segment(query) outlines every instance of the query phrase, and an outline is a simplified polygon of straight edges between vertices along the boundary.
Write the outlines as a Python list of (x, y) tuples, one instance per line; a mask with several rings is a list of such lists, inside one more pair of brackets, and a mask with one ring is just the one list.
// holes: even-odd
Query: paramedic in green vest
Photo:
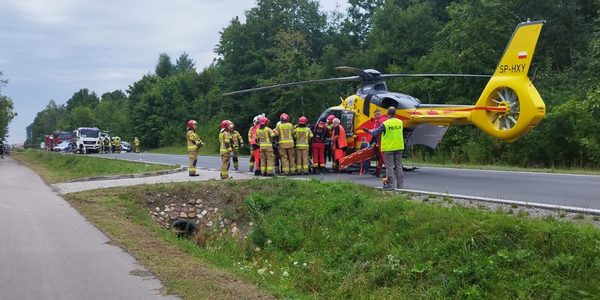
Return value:
[(387, 111), (388, 119), (381, 124), (380, 127), (370, 132), (374, 138), (381, 135), (381, 143), (380, 148), (384, 155), (384, 159), (386, 168), (386, 175), (387, 181), (383, 188), (390, 189), (403, 188), (402, 154), (404, 149), (403, 126), (403, 122), (395, 117), (396, 111), (396, 107), (389, 107)]

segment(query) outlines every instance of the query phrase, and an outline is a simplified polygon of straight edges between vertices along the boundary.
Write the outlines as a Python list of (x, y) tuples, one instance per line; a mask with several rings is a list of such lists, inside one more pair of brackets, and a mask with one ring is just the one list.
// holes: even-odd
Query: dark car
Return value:
[(133, 152), (134, 150), (134, 148), (130, 143), (123, 141), (121, 143), (121, 150), (127, 152)]

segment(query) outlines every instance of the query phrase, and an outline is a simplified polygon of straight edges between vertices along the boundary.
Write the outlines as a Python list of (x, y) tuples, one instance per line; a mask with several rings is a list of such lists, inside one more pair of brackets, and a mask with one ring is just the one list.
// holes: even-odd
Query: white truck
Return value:
[(100, 134), (100, 130), (95, 127), (81, 127), (72, 132), (72, 137), (73, 151), (84, 154), (91, 153), (99, 153), (99, 146), (98, 142)]

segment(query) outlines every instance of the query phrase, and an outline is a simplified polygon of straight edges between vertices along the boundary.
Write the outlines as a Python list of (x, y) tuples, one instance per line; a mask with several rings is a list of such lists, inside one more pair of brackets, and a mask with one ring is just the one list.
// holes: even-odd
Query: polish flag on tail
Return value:
[(518, 59), (526, 59), (527, 57), (527, 53), (528, 55), (527, 51), (521, 51), (523, 52), (519, 52), (518, 55)]

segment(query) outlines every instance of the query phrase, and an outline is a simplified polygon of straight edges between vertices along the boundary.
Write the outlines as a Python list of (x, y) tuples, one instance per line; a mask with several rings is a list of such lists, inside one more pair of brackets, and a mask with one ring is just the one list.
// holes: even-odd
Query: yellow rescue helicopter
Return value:
[[(534, 128), (545, 117), (545, 105), (537, 90), (527, 76), (541, 29), (545, 22), (542, 20), (519, 23), (493, 75), (441, 74), (384, 74), (372, 69), (364, 70), (348, 67), (335, 68), (352, 73), (356, 76), (305, 81), (241, 90), (223, 94), (230, 95), (317, 83), (343, 81), (359, 81), (357, 93), (342, 100), (340, 105), (329, 108), (320, 115), (319, 120), (324, 120), (330, 115), (334, 115), (341, 120), (348, 138), (349, 150), (360, 148), (361, 142), (371, 137), (362, 128), (373, 128), (374, 110), (379, 109), (385, 112), (388, 107), (393, 106), (397, 108), (397, 118), (403, 120), (406, 143), (412, 145), (425, 145), (435, 149), (450, 124), (473, 124), (490, 135), (509, 142), (513, 142)], [(460, 105), (423, 104), (415, 97), (401, 93), (389, 92), (383, 80), (401, 77), (438, 77), (437, 76), (458, 77), (491, 77), (485, 88), (474, 106)]]

